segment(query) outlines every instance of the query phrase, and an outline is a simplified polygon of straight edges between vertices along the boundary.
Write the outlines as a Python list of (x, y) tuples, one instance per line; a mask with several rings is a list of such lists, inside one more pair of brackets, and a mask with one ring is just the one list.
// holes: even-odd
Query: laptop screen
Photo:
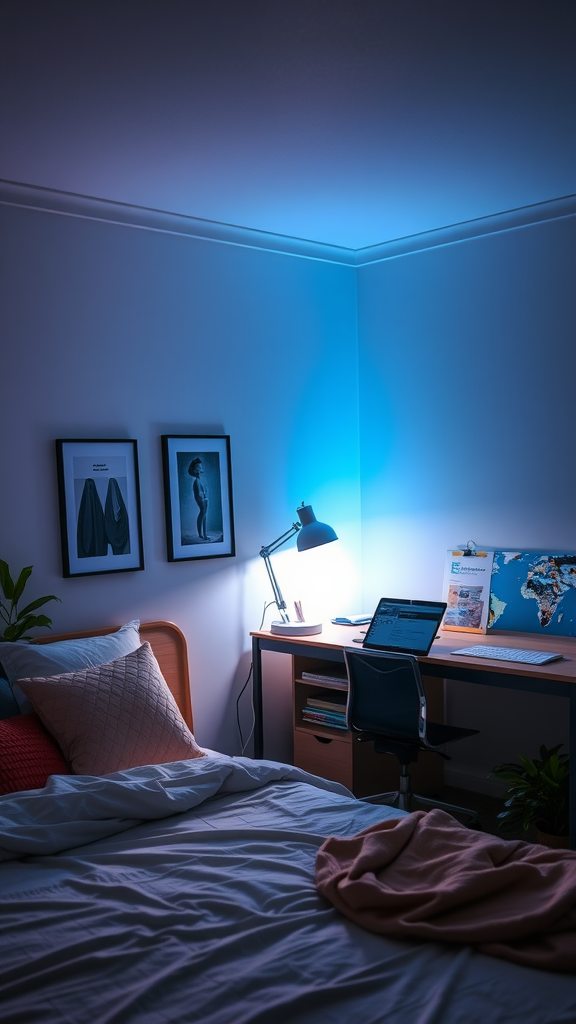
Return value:
[(446, 603), (382, 598), (379, 602), (362, 644), (363, 649), (380, 650), (426, 656), (432, 644), (446, 609)]

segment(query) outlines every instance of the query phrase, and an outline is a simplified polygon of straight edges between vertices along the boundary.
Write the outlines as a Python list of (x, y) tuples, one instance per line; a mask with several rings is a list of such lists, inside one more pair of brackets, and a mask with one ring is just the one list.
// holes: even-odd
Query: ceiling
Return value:
[(424, 231), (576, 193), (576, 2), (570, 0), (178, 0), (4, 0), (0, 17), (0, 178), (358, 249)]

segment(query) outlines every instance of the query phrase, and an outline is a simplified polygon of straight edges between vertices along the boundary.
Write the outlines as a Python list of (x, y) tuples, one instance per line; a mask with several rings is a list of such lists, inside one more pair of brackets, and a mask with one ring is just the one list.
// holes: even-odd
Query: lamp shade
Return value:
[(317, 521), (311, 505), (302, 505), (297, 511), (302, 527), (297, 536), (297, 547), (298, 551), (302, 551), (331, 542), (338, 539), (336, 534), (332, 527), (324, 523)]

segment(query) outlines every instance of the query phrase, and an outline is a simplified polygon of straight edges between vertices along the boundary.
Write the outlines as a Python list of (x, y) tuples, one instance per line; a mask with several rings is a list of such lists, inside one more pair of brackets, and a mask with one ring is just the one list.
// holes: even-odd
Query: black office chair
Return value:
[(344, 653), (349, 681), (349, 693), (347, 707), (347, 723), (359, 742), (374, 741), (374, 752), (392, 754), (399, 760), (401, 770), (398, 790), (367, 797), (367, 801), (384, 803), (410, 811), (412, 798), (416, 799), (419, 803), (467, 816), (471, 825), (477, 824), (477, 814), (472, 810), (411, 793), (408, 765), (416, 761), (421, 750), (433, 751), (449, 760), (442, 748), (449, 743), (477, 734), (478, 730), (428, 722), (426, 698), (417, 658), (410, 655), (362, 651), (345, 649)]

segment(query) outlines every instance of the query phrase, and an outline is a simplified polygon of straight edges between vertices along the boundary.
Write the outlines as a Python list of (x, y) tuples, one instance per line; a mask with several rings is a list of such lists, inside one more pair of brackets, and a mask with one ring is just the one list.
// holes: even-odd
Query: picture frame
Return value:
[(64, 578), (143, 570), (144, 565), (137, 446), (136, 440), (84, 439), (56, 439), (56, 452), (63, 572)]
[(235, 556), (235, 549), (230, 441), (229, 435), (161, 435), (166, 518), (167, 558), (169, 562)]

